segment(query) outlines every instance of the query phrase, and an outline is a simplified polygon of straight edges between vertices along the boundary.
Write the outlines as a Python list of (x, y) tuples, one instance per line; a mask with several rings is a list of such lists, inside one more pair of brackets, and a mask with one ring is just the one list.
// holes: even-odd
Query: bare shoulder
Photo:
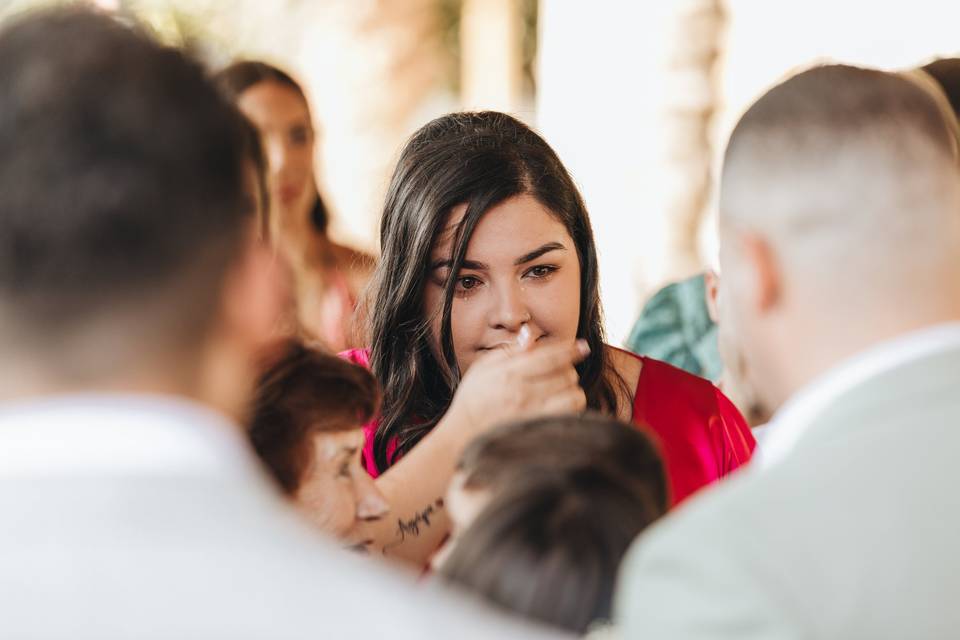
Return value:
[(606, 354), (614, 369), (627, 384), (631, 389), (635, 389), (638, 383), (643, 364), (639, 356), (623, 350), (608, 345), (605, 347)]
[(349, 283), (352, 291), (359, 292), (364, 288), (372, 275), (377, 262), (374, 256), (365, 252), (343, 245), (331, 243), (331, 247), (337, 267)]
[[(632, 420), (633, 400), (638, 384), (643, 364), (641, 359), (636, 355), (626, 351), (607, 345), (606, 350), (606, 355), (612, 365), (614, 371), (623, 381), (629, 393), (629, 397), (622, 398), (621, 419)], [(618, 388), (619, 384), (614, 380), (614, 388)]]
[(376, 260), (374, 256), (370, 254), (348, 246), (331, 242), (331, 249), (335, 257), (337, 264), (346, 271), (352, 271), (368, 275), (372, 272), (376, 264)]

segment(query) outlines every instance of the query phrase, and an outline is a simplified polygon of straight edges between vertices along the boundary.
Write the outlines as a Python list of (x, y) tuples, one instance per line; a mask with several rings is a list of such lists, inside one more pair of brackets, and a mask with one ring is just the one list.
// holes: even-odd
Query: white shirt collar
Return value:
[(211, 409), (185, 399), (171, 396), (122, 394), (79, 394), (43, 397), (0, 404), (0, 475), (81, 473), (156, 474), (249, 472), (252, 458), (239, 427)]
[(909, 333), (881, 343), (845, 360), (798, 391), (786, 402), (764, 429), (763, 443), (758, 449), (751, 466), (761, 469), (767, 468), (785, 458), (818, 415), (843, 395), (868, 380), (896, 367), (952, 347), (960, 347), (960, 321), (936, 325)]

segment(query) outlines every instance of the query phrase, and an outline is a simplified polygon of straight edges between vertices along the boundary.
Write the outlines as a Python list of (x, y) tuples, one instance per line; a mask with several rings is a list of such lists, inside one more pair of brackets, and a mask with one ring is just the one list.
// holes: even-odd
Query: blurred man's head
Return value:
[(844, 66), (825, 66), (806, 71), (771, 89), (748, 110), (732, 133), (725, 157), (721, 182), (720, 221), (722, 278), (718, 306), (726, 363), (743, 389), (750, 389), (750, 401), (774, 410), (794, 391), (827, 368), (875, 343), (924, 326), (960, 318), (960, 174), (951, 124), (933, 96), (917, 83), (897, 75)]
[(201, 68), (177, 51), (162, 47), (136, 29), (82, 9), (60, 9), (29, 15), (0, 29), (0, 356), (6, 364), (0, 388), (4, 396), (82, 389), (119, 388), (185, 393), (234, 412), (242, 401), (241, 388), (251, 380), (249, 357), (275, 318), (270, 259), (253, 245), (253, 204), (244, 195), (244, 135), (237, 114), (208, 82)]

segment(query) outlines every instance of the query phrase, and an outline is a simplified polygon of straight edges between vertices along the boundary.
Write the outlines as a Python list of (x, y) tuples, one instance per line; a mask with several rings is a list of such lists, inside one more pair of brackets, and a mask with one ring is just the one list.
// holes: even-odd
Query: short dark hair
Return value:
[(267, 365), (258, 382), (248, 434), (255, 451), (286, 495), (295, 495), (312, 461), (311, 437), (317, 432), (335, 432), (358, 428), (377, 412), (379, 397), (373, 377), (367, 370), (336, 356), (311, 349), (292, 341), (284, 349), (282, 356)]
[(205, 335), (215, 317), (217, 300), (227, 268), (239, 252), (249, 210), (243, 198), (242, 137), (237, 111), (220, 96), (199, 65), (178, 51), (158, 44), (135, 25), (123, 24), (99, 12), (73, 7), (29, 13), (0, 29), (0, 305), (4, 319), (4, 340), (27, 345), (36, 352), (74, 343), (84, 330), (103, 325), (126, 337), (122, 357), (143, 357), (147, 349), (189, 348)]
[(606, 466), (586, 466), (517, 477), (511, 488), (495, 496), (474, 522), (459, 538), (451, 554), (442, 567), (441, 574), (447, 580), (470, 590), (505, 609), (581, 634), (594, 624), (610, 620), (617, 573), (623, 557), (635, 537), (661, 513), (638, 499), (635, 490)]
[[(303, 88), (290, 74), (275, 66), (262, 61), (252, 60), (242, 60), (232, 63), (215, 74), (214, 79), (220, 89), (228, 99), (235, 103), (245, 91), (260, 83), (267, 82), (273, 82), (290, 89), (300, 96), (310, 114), (310, 106)], [(323, 199), (318, 192), (316, 200), (310, 214), (310, 220), (316, 230), (322, 234), (326, 234), (329, 226), (329, 212)]]
[(630, 425), (597, 413), (586, 414), (546, 417), (506, 424), (474, 440), (461, 455), (457, 469), (463, 476), (464, 487), (468, 489), (492, 489), (496, 492), (512, 483), (517, 475), (528, 475), (565, 469), (602, 466), (636, 489), (640, 500), (646, 503), (652, 515), (665, 512), (669, 503), (668, 489), (663, 463), (656, 445), (638, 426)]
[(263, 82), (276, 82), (293, 90), (306, 101), (306, 96), (300, 85), (290, 74), (275, 66), (261, 61), (247, 60), (234, 62), (216, 73), (214, 79), (218, 86), (230, 100), (235, 101), (247, 90)]

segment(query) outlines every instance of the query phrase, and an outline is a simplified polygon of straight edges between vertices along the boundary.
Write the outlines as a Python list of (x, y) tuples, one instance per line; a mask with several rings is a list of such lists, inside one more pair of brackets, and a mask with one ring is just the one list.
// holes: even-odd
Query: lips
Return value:
[[(507, 342), (498, 343), (492, 346), (482, 346), (477, 348), (477, 351), (490, 351), (510, 347), (516, 347), (517, 343), (514, 341)], [(548, 337), (548, 334), (543, 334), (533, 341), (538, 342)]]

